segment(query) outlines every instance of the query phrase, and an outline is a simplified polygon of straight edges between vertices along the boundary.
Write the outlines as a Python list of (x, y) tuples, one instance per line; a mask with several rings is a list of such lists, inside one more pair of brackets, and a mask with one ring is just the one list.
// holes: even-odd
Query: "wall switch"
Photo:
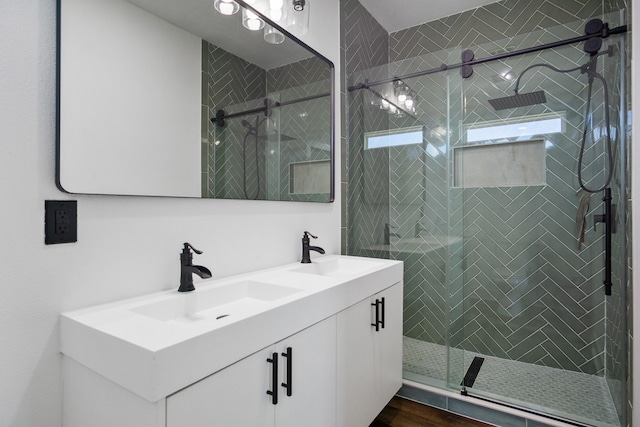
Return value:
[(73, 243), (77, 241), (77, 201), (61, 201), (45, 200), (45, 244)]

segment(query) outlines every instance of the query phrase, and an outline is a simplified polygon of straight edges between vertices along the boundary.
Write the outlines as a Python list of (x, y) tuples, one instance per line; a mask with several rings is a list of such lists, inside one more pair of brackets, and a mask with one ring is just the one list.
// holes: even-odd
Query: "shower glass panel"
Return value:
[[(596, 77), (588, 109), (588, 75), (578, 72), (558, 73), (543, 67), (529, 70), (520, 81), (520, 93), (545, 91), (546, 103), (496, 111), (487, 101), (512, 95), (517, 76), (532, 64), (545, 63), (560, 69), (576, 68), (590, 60), (581, 43), (473, 66), (473, 75), (463, 79), (459, 68), (349, 92), (349, 157), (348, 254), (404, 260), (404, 377), (409, 380), (506, 404), (551, 417), (601, 426), (624, 425), (626, 336), (624, 287), (626, 282), (625, 175), (626, 138), (624, 36), (614, 36), (604, 41), (602, 52), (612, 45), (612, 56), (601, 55), (593, 67), (607, 81), (614, 173), (610, 185), (617, 210), (617, 230), (613, 237), (613, 295), (604, 297), (604, 226), (593, 229), (594, 215), (603, 214), (603, 192), (583, 197), (577, 175), (584, 125), (588, 123), (581, 173), (587, 187), (598, 188), (605, 182), (609, 169), (606, 141), (605, 90)], [(460, 62), (462, 49), (450, 49), (350, 75), (349, 85), (400, 76)], [(578, 22), (472, 47), (477, 59), (581, 35), (586, 22)], [(612, 27), (620, 24), (619, 14), (602, 17)], [(583, 243), (577, 228), (585, 223)], [(407, 105), (404, 95), (408, 93), (414, 102)], [(589, 202), (588, 214), (578, 213)]]

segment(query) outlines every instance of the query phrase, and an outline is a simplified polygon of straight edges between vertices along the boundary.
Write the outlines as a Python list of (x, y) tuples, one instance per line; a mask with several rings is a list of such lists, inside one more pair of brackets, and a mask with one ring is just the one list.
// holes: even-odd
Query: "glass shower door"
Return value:
[[(593, 228), (593, 215), (603, 212), (602, 194), (581, 192), (577, 175), (579, 162), (584, 185), (593, 188), (603, 185), (610, 169), (609, 155), (619, 162), (619, 118), (621, 71), (620, 40), (609, 40), (616, 54), (598, 59), (597, 71), (608, 79), (610, 103), (606, 106), (603, 85), (597, 80), (590, 95), (587, 76), (578, 72), (560, 73), (533, 64), (550, 64), (559, 69), (574, 69), (590, 60), (578, 44), (475, 66), (471, 78), (463, 79), (459, 70), (448, 71), (450, 108), (450, 144), (448, 152), (448, 192), (449, 236), (461, 242), (449, 248), (449, 387), (482, 397), (562, 418), (598, 425), (620, 425), (614, 402), (623, 400), (619, 395), (612, 398), (612, 356), (606, 340), (612, 326), (610, 307), (619, 305), (606, 300), (603, 286), (604, 268), (604, 227)], [(511, 96), (518, 76), (531, 66), (519, 83), (521, 93), (543, 91), (547, 102), (508, 109), (494, 109), (489, 100)], [(488, 57), (500, 51), (539, 44), (540, 34), (533, 33), (516, 39), (474, 47), (476, 57)], [(606, 152), (606, 107), (614, 121), (609, 127), (614, 134), (611, 154)], [(624, 190), (617, 178), (610, 182), (616, 204)], [(625, 251), (620, 244), (614, 258), (624, 261)], [(585, 121), (589, 127), (582, 146)], [(613, 286), (624, 287), (622, 279)]]

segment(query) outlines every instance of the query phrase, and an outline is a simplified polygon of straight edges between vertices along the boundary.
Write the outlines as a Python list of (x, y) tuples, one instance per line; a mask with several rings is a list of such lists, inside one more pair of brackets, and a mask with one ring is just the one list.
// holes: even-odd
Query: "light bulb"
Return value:
[(414, 102), (413, 99), (409, 98), (407, 98), (404, 102), (406, 107), (410, 109), (414, 106)]
[(284, 13), (282, 9), (273, 8), (268, 10), (268, 15), (272, 20), (277, 22), (282, 20), (284, 17)]
[(224, 15), (233, 15), (239, 11), (239, 4), (232, 0), (216, 0), (214, 4), (214, 8), (219, 12)]
[(388, 109), (390, 106), (389, 102), (385, 99), (382, 99), (380, 104), (380, 108), (383, 109)]
[(269, 4), (271, 9), (283, 9), (284, 7), (284, 0), (269, 0)]
[(398, 101), (401, 103), (405, 103), (407, 100), (407, 95), (404, 93), (400, 93), (398, 96)]
[(263, 20), (258, 17), (258, 15), (247, 9), (243, 9), (243, 15), (242, 22), (244, 27), (252, 31), (256, 31), (262, 29), (265, 24)]
[(246, 28), (247, 28), (252, 31), (257, 31), (264, 27), (264, 23), (262, 20), (258, 19), (251, 19), (246, 21)]

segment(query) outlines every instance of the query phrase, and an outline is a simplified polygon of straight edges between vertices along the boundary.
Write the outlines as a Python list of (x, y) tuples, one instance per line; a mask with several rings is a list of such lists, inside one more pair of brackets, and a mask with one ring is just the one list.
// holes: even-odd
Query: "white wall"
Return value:
[[(316, 243), (331, 253), (338, 253), (340, 246), (340, 204), (305, 204), (289, 202), (266, 202), (97, 196), (74, 196), (60, 193), (54, 185), (55, 97), (55, 0), (0, 0), (0, 186), (3, 199), (0, 211), (0, 367), (0, 427), (56, 427), (61, 425), (61, 359), (58, 340), (58, 312), (176, 287), (179, 273), (178, 256), (183, 242), (188, 241), (205, 252), (195, 260), (210, 268), (216, 278), (300, 259), (300, 236), (306, 228), (321, 237)], [(44, 203), (46, 199), (78, 199), (78, 243), (45, 246), (43, 233)], [(322, 6), (313, 9), (323, 17), (322, 33), (306, 37), (316, 49), (331, 59), (339, 71), (339, 0), (322, 0)]]

